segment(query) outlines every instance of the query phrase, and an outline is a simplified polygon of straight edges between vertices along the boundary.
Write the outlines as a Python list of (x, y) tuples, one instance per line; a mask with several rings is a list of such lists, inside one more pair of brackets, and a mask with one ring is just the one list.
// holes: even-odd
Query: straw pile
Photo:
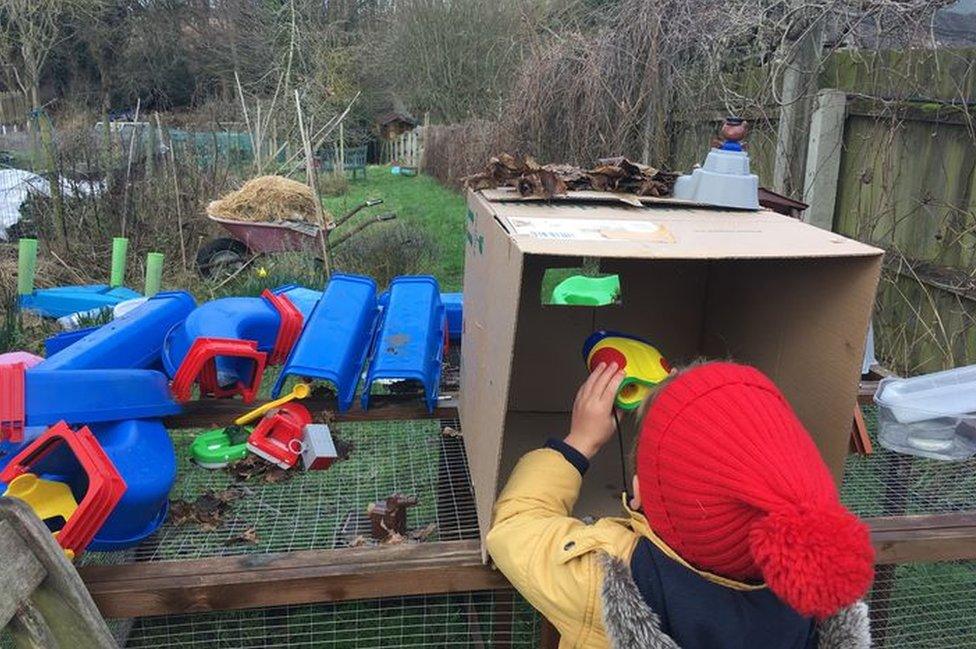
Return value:
[[(269, 175), (254, 178), (248, 181), (239, 189), (229, 193), (208, 205), (207, 212), (211, 216), (231, 220), (253, 222), (273, 222), (296, 221), (314, 224), (318, 224), (318, 218), (316, 214), (314, 193), (307, 185), (281, 176)], [(329, 221), (329, 216), (323, 209), (323, 216)]]

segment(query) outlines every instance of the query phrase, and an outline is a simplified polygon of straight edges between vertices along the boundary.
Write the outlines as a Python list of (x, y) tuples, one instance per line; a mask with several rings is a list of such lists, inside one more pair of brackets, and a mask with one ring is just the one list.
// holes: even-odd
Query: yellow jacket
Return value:
[(596, 549), (627, 561), (639, 538), (626, 519), (604, 518), (589, 526), (571, 516), (582, 482), (582, 475), (556, 450), (545, 448), (528, 453), (518, 463), (495, 505), (492, 525), (486, 540), (487, 549), (495, 564), (525, 598), (554, 625), (561, 635), (560, 647), (605, 648), (608, 643), (602, 620), (600, 595), (601, 571)]
[[(492, 525), (486, 539), (487, 550), (497, 566), (528, 601), (554, 625), (561, 635), (560, 647), (605, 648), (611, 645), (604, 627), (601, 592), (607, 556), (617, 559), (627, 566), (640, 538), (645, 537), (670, 559), (707, 580), (734, 590), (759, 590), (765, 586), (741, 583), (695, 569), (682, 559), (650, 529), (643, 515), (627, 509), (630, 518), (603, 518), (589, 525), (571, 516), (582, 482), (581, 473), (557, 450), (545, 448), (528, 453), (519, 461), (495, 505)], [(859, 603), (838, 614), (835, 629), (821, 627), (819, 647), (869, 647), (870, 641), (866, 607)]]

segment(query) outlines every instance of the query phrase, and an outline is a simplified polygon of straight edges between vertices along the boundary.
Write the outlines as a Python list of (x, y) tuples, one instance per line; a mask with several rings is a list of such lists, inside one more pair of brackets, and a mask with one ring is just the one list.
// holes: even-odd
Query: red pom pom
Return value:
[(764, 580), (773, 592), (800, 614), (823, 620), (864, 596), (873, 581), (874, 552), (867, 526), (839, 504), (819, 508), (805, 507), (771, 513), (755, 523), (749, 531), (750, 550)]

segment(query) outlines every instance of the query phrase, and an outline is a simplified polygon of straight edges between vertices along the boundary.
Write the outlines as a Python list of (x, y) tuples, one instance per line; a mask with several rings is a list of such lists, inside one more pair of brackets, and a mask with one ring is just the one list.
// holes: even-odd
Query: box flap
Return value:
[(711, 209), (726, 209), (703, 203), (669, 197), (641, 196), (629, 193), (588, 190), (575, 190), (549, 197), (529, 196), (523, 196), (513, 187), (499, 187), (492, 189), (481, 190), (481, 194), (491, 202), (519, 202), (536, 203), (540, 202), (571, 203), (576, 202), (591, 203), (596, 202), (611, 203), (619, 203), (639, 207), (646, 205), (664, 205), (701, 207)]
[(613, 258), (700, 259), (777, 259), (881, 256), (882, 250), (767, 210), (753, 212), (670, 205), (636, 207), (622, 203), (609, 204), (592, 200), (489, 202), (483, 194), (475, 196), (495, 215), (496, 220), (523, 253), (533, 255), (589, 256)]

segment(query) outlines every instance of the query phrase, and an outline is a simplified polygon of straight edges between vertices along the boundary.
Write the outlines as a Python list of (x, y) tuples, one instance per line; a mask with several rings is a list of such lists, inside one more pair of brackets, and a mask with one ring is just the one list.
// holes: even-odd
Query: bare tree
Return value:
[(45, 170), (49, 176), (50, 190), (57, 230), (64, 237), (64, 213), (61, 186), (56, 167), (56, 154), (50, 120), (43, 112), (40, 90), (42, 77), (51, 52), (64, 37), (63, 23), (66, 17), (73, 10), (88, 8), (92, 0), (6, 0), (0, 7), (0, 30), (5, 46), (2, 50), (7, 56), (5, 63), (15, 71), (15, 78), (21, 90), (29, 100), (32, 110), (32, 124), (36, 125), (45, 159)]

